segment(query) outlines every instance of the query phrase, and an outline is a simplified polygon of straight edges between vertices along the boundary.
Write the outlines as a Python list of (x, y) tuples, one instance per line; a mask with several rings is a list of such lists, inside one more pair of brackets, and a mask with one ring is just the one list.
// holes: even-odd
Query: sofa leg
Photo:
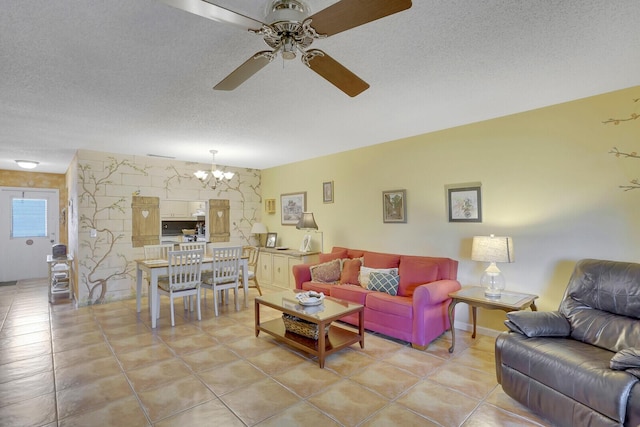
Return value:
[(422, 351), (426, 350), (426, 349), (428, 345), (420, 346), (413, 343), (411, 345), (414, 349)]

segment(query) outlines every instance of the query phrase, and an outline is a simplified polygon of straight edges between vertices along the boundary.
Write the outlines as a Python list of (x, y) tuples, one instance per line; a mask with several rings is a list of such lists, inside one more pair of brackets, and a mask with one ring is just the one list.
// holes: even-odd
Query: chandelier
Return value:
[(232, 172), (227, 172), (217, 169), (215, 163), (215, 155), (217, 154), (217, 150), (209, 150), (212, 155), (212, 159), (211, 170), (208, 172), (203, 170), (199, 170), (194, 173), (195, 177), (201, 182), (205, 185), (209, 184), (212, 189), (216, 188), (218, 183), (231, 180), (235, 174)]

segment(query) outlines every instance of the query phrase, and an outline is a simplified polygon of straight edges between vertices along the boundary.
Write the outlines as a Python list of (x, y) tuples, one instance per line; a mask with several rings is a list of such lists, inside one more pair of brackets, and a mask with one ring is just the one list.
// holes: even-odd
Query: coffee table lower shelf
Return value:
[[(318, 357), (320, 369), (324, 367), (325, 357), (333, 353), (360, 341), (362, 348), (364, 340), (360, 334), (340, 327), (333, 323), (329, 331), (324, 340), (320, 339), (316, 340), (309, 338), (287, 331), (281, 318), (277, 318), (272, 320), (256, 325), (256, 337), (262, 331), (291, 346), (309, 353)], [(321, 346), (321, 341), (324, 341), (324, 350)]]

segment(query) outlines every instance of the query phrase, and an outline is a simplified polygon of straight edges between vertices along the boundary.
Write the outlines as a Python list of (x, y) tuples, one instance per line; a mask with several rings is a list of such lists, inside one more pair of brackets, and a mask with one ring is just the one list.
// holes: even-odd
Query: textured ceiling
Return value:
[[(77, 148), (138, 155), (157, 154), (187, 161), (210, 163), (209, 149), (218, 149), (217, 164), (261, 169), (577, 99), (640, 84), (640, 0), (449, 0), (415, 0), (411, 9), (313, 43), (313, 47), (322, 49), (372, 86), (356, 98), (350, 98), (304, 66), (299, 59), (284, 62), (280, 57), (232, 92), (212, 91), (212, 87), (254, 53), (266, 48), (261, 38), (231, 25), (216, 22), (170, 7), (156, 0), (85, 0), (79, 1), (3, 0), (0, 15), (0, 169), (16, 169), (15, 158), (40, 161), (39, 172), (65, 172)], [(263, 21), (268, 1), (217, 0), (217, 4)], [(336, 1), (308, 0), (313, 13)]]

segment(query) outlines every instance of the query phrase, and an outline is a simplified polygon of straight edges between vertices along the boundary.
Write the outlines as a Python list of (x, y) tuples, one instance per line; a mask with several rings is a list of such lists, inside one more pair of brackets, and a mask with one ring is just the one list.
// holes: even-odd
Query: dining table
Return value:
[[(159, 296), (157, 291), (158, 285), (158, 278), (164, 275), (168, 275), (168, 259), (139, 259), (134, 262), (136, 262), (136, 309), (139, 314), (141, 311), (142, 287), (143, 277), (143, 273), (147, 273), (150, 282), (149, 295), (149, 305), (151, 320), (151, 327), (156, 329), (157, 320), (154, 314), (159, 303)], [(244, 291), (244, 306), (248, 309), (248, 257), (244, 256), (240, 258), (240, 267), (242, 270), (242, 284)], [(213, 256), (204, 256), (202, 263), (202, 272), (213, 269)]]

